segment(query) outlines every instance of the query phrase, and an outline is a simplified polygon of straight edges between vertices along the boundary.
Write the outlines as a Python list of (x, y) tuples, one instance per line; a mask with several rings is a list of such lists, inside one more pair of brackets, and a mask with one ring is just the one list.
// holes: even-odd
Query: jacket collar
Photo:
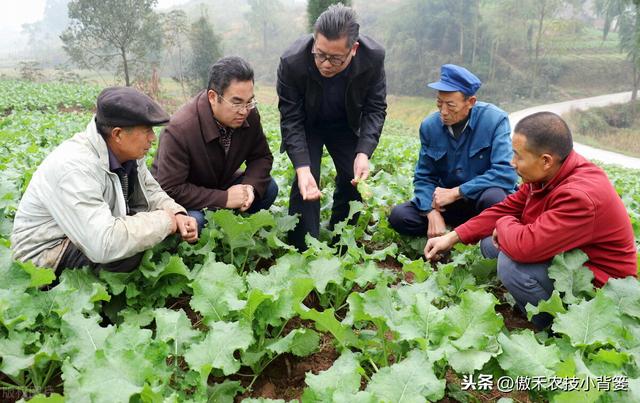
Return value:
[(94, 153), (100, 161), (100, 165), (104, 167), (108, 172), (109, 168), (109, 155), (107, 145), (105, 141), (102, 136), (98, 133), (95, 121), (95, 115), (94, 115), (87, 126), (85, 132), (86, 137), (90, 147)]
[[(207, 92), (208, 92), (205, 88), (201, 93), (197, 95), (196, 103), (197, 113), (205, 142), (210, 142), (220, 137), (220, 130), (215, 122), (214, 117), (208, 97)], [(241, 128), (249, 127), (248, 116), (252, 113), (256, 113), (253, 109), (242, 124)]]
[[(476, 102), (476, 103), (471, 109), (469, 113), (469, 117), (467, 127), (471, 129), (473, 131), (478, 123), (480, 111), (480, 106), (486, 105), (485, 103), (481, 102)], [(443, 130), (448, 133), (448, 130), (447, 125), (443, 124), (442, 123)], [(440, 112), (438, 112), (438, 116), (440, 119)], [(442, 122), (441, 118), (439, 122)]]
[(550, 181), (543, 185), (540, 183), (534, 183), (530, 184), (532, 194), (537, 194), (548, 193), (573, 174), (573, 172), (579, 164), (580, 164), (585, 160), (573, 150), (572, 150), (561, 166), (558, 172), (554, 175)]

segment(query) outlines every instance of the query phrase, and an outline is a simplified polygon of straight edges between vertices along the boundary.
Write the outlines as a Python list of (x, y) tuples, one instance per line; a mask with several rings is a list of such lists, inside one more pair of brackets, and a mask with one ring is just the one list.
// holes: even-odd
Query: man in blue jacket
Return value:
[(481, 85), (481, 81), (465, 68), (451, 64), (441, 66), (441, 80), (427, 85), (437, 90), (437, 111), (425, 118), (420, 127), (421, 148), (414, 178), (414, 199), (394, 207), (389, 218), (390, 225), (401, 234), (433, 237), (443, 235), (446, 231), (446, 225), (455, 226), (462, 224), (485, 209), (501, 201), (514, 189), (517, 176), (510, 164), (512, 153), (509, 121), (506, 113), (492, 104), (477, 101), (475, 94)]

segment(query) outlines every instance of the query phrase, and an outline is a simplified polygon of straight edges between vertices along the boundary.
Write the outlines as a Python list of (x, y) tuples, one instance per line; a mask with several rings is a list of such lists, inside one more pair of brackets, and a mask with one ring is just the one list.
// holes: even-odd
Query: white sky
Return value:
[[(46, 0), (0, 0), (0, 31), (20, 31), (23, 23), (31, 23), (40, 20), (43, 16)], [(189, 0), (158, 0), (156, 8), (161, 9), (187, 2)]]

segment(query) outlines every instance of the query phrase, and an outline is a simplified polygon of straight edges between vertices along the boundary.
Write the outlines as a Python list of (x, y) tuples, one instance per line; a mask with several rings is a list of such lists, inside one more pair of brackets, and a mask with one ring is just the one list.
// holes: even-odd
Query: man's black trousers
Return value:
[[(360, 195), (351, 182), (354, 177), (353, 166), (355, 157), (358, 138), (351, 130), (333, 131), (326, 130), (322, 131), (318, 130), (309, 133), (306, 137), (310, 158), (310, 170), (320, 189), (321, 159), (325, 145), (336, 167), (336, 186), (333, 198), (332, 211), (328, 229), (332, 230), (334, 225), (347, 217), (349, 212), (349, 202), (353, 200), (361, 201)], [(300, 214), (297, 227), (289, 235), (289, 242), (301, 250), (306, 250), (306, 245), (304, 240), (307, 233), (316, 238), (319, 236), (320, 220), (320, 201), (303, 201), (298, 186), (297, 175), (293, 181), (289, 203), (289, 215)]]

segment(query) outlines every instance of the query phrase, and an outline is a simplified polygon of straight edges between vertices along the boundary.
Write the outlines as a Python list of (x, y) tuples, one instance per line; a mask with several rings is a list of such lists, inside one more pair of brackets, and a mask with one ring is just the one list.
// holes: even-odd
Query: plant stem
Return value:
[(380, 370), (378, 368), (376, 365), (373, 360), (369, 357), (368, 360), (369, 362), (372, 366), (376, 373)]
[(252, 386), (257, 379), (257, 377), (261, 374), (257, 374), (255, 375), (254, 375), (252, 380), (248, 386), (247, 388), (248, 390), (252, 390)]
[(50, 362), (49, 365), (49, 367), (42, 384), (41, 386), (47, 386), (50, 380), (50, 379), (54, 372), (56, 367), (54, 364), (54, 362)]

